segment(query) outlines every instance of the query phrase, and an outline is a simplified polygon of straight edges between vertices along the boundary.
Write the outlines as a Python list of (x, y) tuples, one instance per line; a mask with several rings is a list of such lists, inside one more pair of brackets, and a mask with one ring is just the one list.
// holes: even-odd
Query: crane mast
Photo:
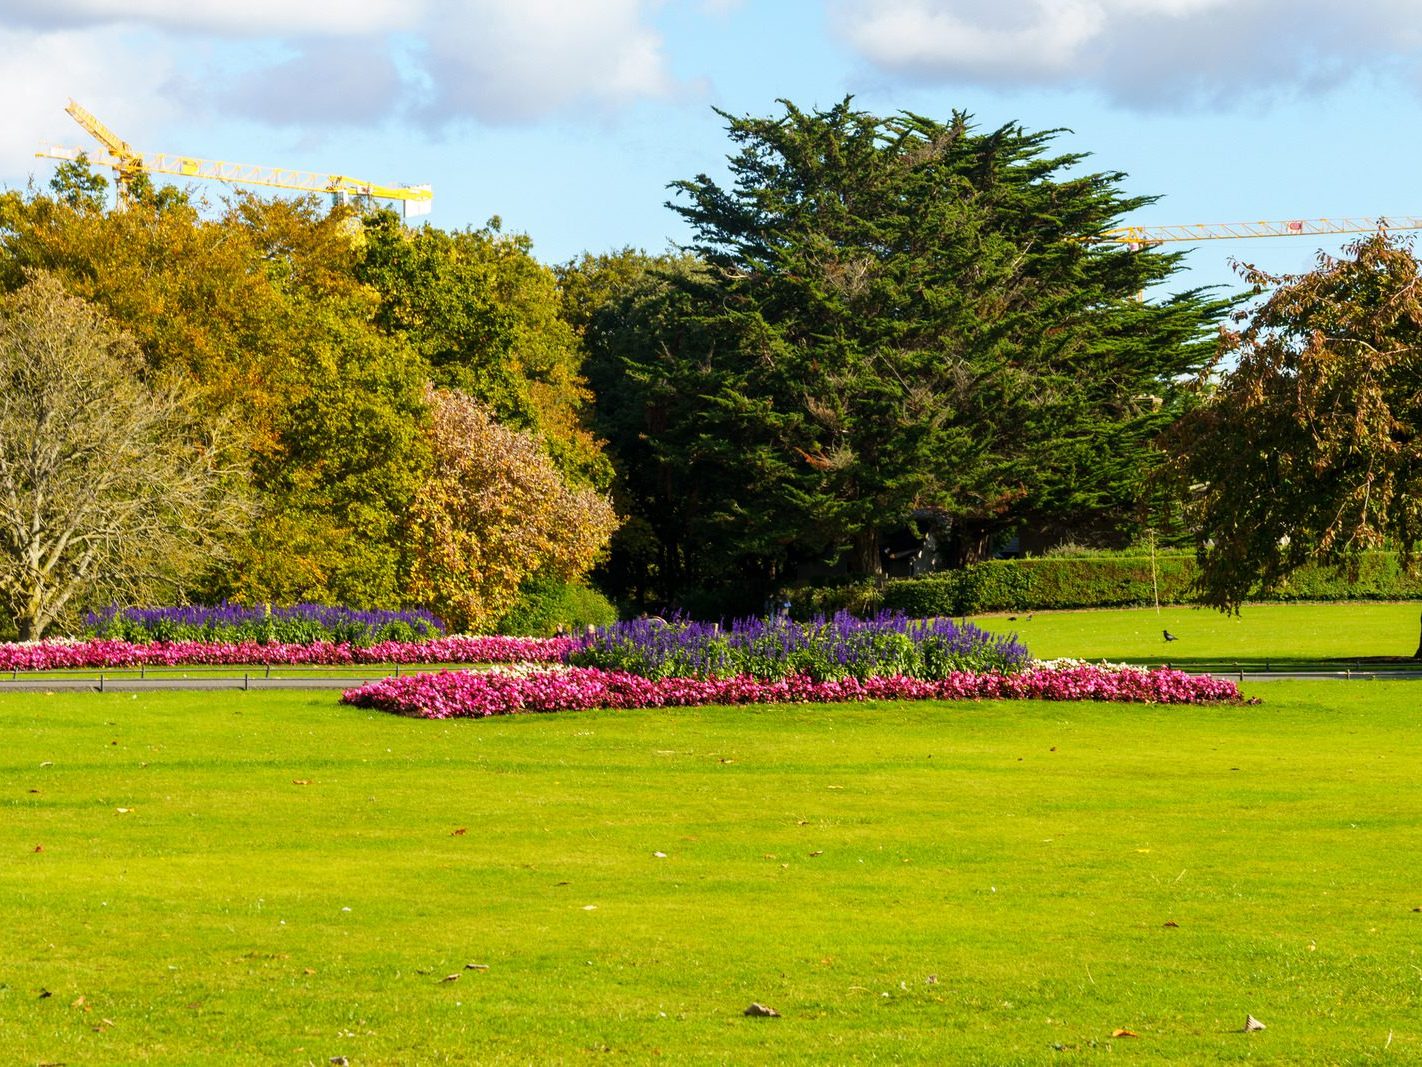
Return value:
[(102, 146), (102, 152), (97, 154), (66, 146), (45, 145), (35, 154), (40, 157), (77, 161), (82, 155), (91, 163), (113, 169), (122, 185), (144, 173), (220, 181), (247, 186), (251, 185), (329, 194), (338, 200), (385, 200), (398, 202), (405, 217), (428, 214), (432, 207), (433, 195), (430, 185), (391, 186), (373, 183), (346, 175), (228, 162), (164, 152), (145, 152), (137, 150), (75, 101), (70, 100), (66, 112)]

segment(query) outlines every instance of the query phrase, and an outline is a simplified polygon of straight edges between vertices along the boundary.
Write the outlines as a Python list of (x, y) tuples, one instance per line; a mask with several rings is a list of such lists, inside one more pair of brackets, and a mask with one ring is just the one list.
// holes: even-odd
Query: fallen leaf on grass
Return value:
[(809, 853), (810, 857), (815, 857), (823, 855), (823, 850), (817, 850)]
[(439, 980), (440, 982), (445, 983), (457, 981), (461, 976), (458, 972), (447, 975)]
[(1141, 1035), (1131, 1030), (1123, 1028), (1117, 1028), (1112, 1031), (1112, 1038), (1136, 1038)]
[(51, 998), (53, 995), (52, 991), (42, 988), (38, 995), (38, 999), (42, 999)]
[(316, 975), (317, 971), (316, 970), (308, 967), (303, 969), (303, 973), (308, 976)]
[(1267, 1026), (1251, 1015), (1247, 1015), (1245, 1024), (1243, 1028), (1243, 1032), (1255, 1032), (1265, 1030)]
[(306, 779), (296, 779), (292, 780), (292, 785), (305, 786), (312, 784), (312, 780)]
[(465, 970), (485, 971), (489, 970), (489, 965), (485, 964), (471, 963), (466, 963)]
[(450, 836), (462, 836), (467, 834), (467, 827), (459, 827), (450, 832)]
[(91, 1010), (86, 1007), (86, 998), (82, 995), (81, 995), (71, 1002), (71, 1007), (76, 1008), (81, 1008), (86, 1011)]
[(1169, 928), (1179, 928), (1179, 923), (1173, 920), (1169, 920), (1164, 923), (1162, 927)]
[(780, 1017), (780, 1013), (772, 1008), (757, 1002), (754, 1002), (746, 1008), (743, 1014), (752, 1017)]
[(116, 814), (127, 814), (132, 813), (133, 809), (125, 807), (117, 807), (115, 810)]
[(44, 851), (43, 845), (36, 845), (33, 850), (36, 853), (40, 853)]

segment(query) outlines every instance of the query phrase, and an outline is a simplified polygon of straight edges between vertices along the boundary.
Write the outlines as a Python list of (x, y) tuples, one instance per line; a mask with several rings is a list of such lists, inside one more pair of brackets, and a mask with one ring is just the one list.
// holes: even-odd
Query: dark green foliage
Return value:
[(501, 634), (535, 636), (551, 636), (560, 628), (569, 633), (581, 631), (589, 625), (610, 626), (618, 620), (618, 610), (601, 592), (584, 585), (564, 582), (554, 579), (541, 578), (528, 581), (520, 588), (518, 601), (498, 622), (494, 630)]
[[(1164, 552), (1154, 557), (1122, 554), (990, 561), (920, 579), (892, 580), (884, 584), (879, 600), (869, 604), (868, 610), (899, 610), (912, 617), (959, 616), (989, 612), (1143, 606), (1155, 604), (1157, 593), (1162, 606), (1197, 603), (1199, 568), (1193, 555)], [(1303, 565), (1257, 599), (1275, 601), (1400, 600), (1422, 598), (1422, 578), (1409, 574), (1394, 552), (1364, 553), (1357, 561), (1355, 573), (1322, 564)]]
[(879, 533), (927, 510), (952, 527), (954, 554), (971, 561), (994, 533), (1032, 521), (1124, 523), (1152, 460), (1148, 443), (1180, 410), (1176, 377), (1196, 370), (1209, 356), (1205, 336), (1224, 308), (1194, 292), (1153, 304), (1135, 297), (1176, 270), (1177, 256), (1090, 242), (1089, 238), (1150, 199), (1124, 196), (1119, 173), (1081, 173), (1079, 155), (1051, 155), (1052, 134), (1010, 126), (980, 134), (962, 113), (942, 123), (908, 113), (880, 119), (845, 103), (809, 114), (786, 103), (784, 115), (768, 119), (725, 117), (740, 152), (729, 161), (735, 183), (725, 188), (705, 175), (675, 184), (678, 211), (694, 227), (696, 260), (654, 264), (589, 317), (590, 379), (611, 413), (600, 425), (627, 476), (630, 502), (661, 539), (656, 586), (669, 599), (692, 587), (736, 583), (765, 591), (801, 561), (846, 559), (856, 574), (880, 572)]
[(793, 618), (803, 621), (819, 616), (830, 617), (842, 611), (858, 616), (867, 616), (875, 614), (884, 608), (882, 584), (873, 580), (859, 580), (831, 585), (793, 588), (785, 593), (791, 604), (790, 612)]
[(93, 169), (86, 154), (80, 153), (76, 160), (62, 162), (57, 165), (49, 186), (54, 198), (75, 209), (96, 212), (102, 211), (105, 207), (109, 182), (104, 176)]

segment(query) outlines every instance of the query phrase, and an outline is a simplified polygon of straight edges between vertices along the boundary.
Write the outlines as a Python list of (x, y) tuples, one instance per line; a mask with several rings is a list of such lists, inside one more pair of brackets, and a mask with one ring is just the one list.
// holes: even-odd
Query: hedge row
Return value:
[[(900, 611), (912, 617), (959, 616), (988, 612), (1104, 607), (1146, 606), (1154, 603), (1157, 590), (1161, 604), (1192, 603), (1197, 566), (1193, 555), (1161, 554), (1153, 562), (1149, 556), (1068, 557), (991, 561), (918, 579), (894, 579), (881, 586), (867, 583), (795, 591), (792, 595), (793, 614), (804, 617), (847, 610), (862, 614), (880, 610)], [(1356, 577), (1317, 564), (1301, 568), (1276, 590), (1257, 599), (1279, 601), (1422, 600), (1422, 577), (1404, 573), (1394, 552), (1365, 554)]]

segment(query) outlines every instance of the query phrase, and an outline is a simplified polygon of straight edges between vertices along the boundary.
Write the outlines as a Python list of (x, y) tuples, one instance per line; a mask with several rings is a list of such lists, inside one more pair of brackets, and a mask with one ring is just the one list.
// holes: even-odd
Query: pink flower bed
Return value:
[(110, 639), (0, 644), (0, 672), (66, 669), (117, 669), (144, 666), (209, 666), (397, 664), (559, 662), (576, 641), (570, 637), (545, 639), (495, 636), (452, 636), (421, 642), (383, 642), (364, 647), (322, 642), (306, 645), (247, 642), (225, 643), (191, 641), (142, 644)]
[(937, 682), (894, 676), (816, 682), (800, 675), (779, 681), (761, 681), (745, 676), (723, 679), (669, 678), (655, 681), (624, 673), (585, 667), (517, 673), (456, 671), (381, 679), (344, 692), (342, 702), (415, 717), (439, 719), (596, 708), (628, 708), (722, 704), (808, 703), (914, 699), (960, 700), (997, 699), (1085, 700), (1185, 704), (1241, 701), (1234, 682), (1167, 669), (1152, 670), (1078, 665), (1066, 667), (1037, 667), (1015, 674), (959, 673)]

